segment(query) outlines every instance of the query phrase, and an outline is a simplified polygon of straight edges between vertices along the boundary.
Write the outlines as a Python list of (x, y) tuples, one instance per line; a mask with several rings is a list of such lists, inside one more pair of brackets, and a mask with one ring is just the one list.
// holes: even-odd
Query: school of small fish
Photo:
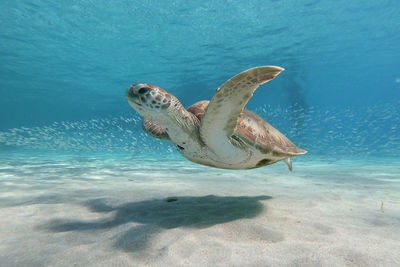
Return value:
[[(400, 101), (397, 105), (385, 104), (355, 108), (326, 107), (322, 108), (309, 107), (305, 108), (295, 104), (289, 107), (260, 106), (253, 111), (265, 119), (299, 146), (309, 151), (308, 157), (315, 156), (332, 160), (350, 156), (361, 157), (371, 156), (376, 157), (386, 156), (393, 157), (400, 156)], [(0, 146), (33, 149), (76, 151), (97, 151), (112, 152), (125, 151), (137, 153), (153, 152), (158, 153), (176, 153), (174, 147), (166, 141), (161, 141), (148, 136), (141, 128), (141, 118), (137, 114), (106, 118), (96, 118), (84, 121), (60, 121), (44, 127), (27, 127), (13, 128), (0, 133)]]

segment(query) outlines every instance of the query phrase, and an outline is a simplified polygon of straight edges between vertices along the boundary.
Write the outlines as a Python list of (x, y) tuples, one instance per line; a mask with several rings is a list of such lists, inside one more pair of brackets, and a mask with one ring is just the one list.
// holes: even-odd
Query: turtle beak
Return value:
[(129, 98), (134, 98), (135, 96), (133, 88), (133, 86), (130, 86), (127, 91), (126, 93), (126, 97), (129, 101)]
[(126, 96), (128, 99), (131, 98), (138, 98), (139, 96), (137, 92), (138, 91), (137, 86), (138, 88), (138, 84), (134, 84), (130, 86), (127, 91)]
[(131, 85), (128, 89), (126, 93), (126, 97), (128, 98), (129, 97), (133, 97), (134, 93), (134, 90), (135, 84), (133, 85)]
[(130, 86), (127, 91), (126, 93), (126, 97), (128, 101), (128, 102), (131, 106), (135, 108), (135, 105), (140, 106), (141, 106), (139, 95), (137, 94), (137, 90), (135, 90), (137, 86), (137, 84), (133, 84), (135, 85)]

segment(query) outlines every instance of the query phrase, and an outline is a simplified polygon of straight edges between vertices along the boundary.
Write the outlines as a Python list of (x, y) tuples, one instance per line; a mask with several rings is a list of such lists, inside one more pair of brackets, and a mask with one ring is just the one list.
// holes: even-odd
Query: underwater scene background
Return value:
[[(0, 4), (0, 237), (0, 262), (6, 266), (134, 265), (227, 266), (400, 266), (400, 230), (400, 2), (392, 0), (368, 1), (263, 0), (241, 1), (172, 1), (86, 0), (82, 1), (2, 0)], [(265, 65), (279, 66), (286, 69), (271, 82), (258, 88), (246, 108), (258, 114), (308, 153), (293, 159), (293, 174), (281, 163), (254, 170), (228, 171), (197, 165), (181, 157), (172, 144), (152, 138), (142, 130), (141, 117), (126, 103), (125, 92), (132, 83), (146, 82), (159, 86), (177, 97), (185, 107), (202, 100), (210, 100), (215, 90), (228, 79), (246, 69)]]

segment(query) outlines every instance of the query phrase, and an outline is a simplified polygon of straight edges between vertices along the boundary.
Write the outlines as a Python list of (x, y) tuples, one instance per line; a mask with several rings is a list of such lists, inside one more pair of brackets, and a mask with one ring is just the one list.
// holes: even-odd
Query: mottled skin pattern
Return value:
[(290, 158), (307, 152), (297, 147), (281, 133), (256, 114), (244, 109), (244, 107), (258, 86), (274, 78), (282, 69), (278, 67), (258, 67), (243, 72), (233, 77), (217, 89), (211, 101), (201, 101), (185, 109), (177, 98), (157, 86), (145, 83), (135, 84), (128, 89), (126, 96), (129, 103), (137, 112), (143, 116), (143, 129), (150, 135), (156, 138), (167, 140), (173, 143), (182, 155), (193, 162), (213, 167), (229, 169), (248, 169), (261, 167), (282, 160), (292, 169)]

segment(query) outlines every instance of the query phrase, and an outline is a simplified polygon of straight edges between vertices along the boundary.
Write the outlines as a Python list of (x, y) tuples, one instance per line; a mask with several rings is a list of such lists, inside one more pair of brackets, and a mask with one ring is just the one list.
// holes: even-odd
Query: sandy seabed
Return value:
[(283, 163), (248, 171), (226, 171), (196, 165), (183, 160), (82, 157), (14, 157), (0, 162), (0, 266), (400, 266), (400, 167), (395, 161), (347, 160), (332, 162), (294, 160), (294, 170), (291, 174)]

